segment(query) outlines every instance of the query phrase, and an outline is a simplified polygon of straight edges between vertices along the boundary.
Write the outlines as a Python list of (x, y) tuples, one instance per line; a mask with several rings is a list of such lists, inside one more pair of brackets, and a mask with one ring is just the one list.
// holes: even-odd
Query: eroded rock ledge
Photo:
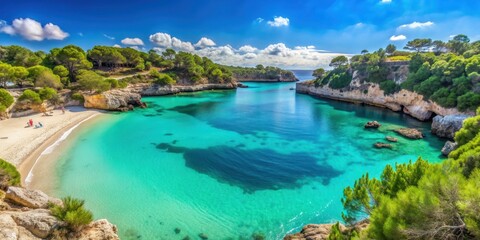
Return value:
[(0, 239), (5, 240), (35, 240), (46, 239), (89, 240), (118, 240), (117, 227), (104, 219), (94, 221), (75, 232), (70, 233), (66, 236), (59, 237), (55, 234), (64, 223), (52, 216), (48, 207), (48, 203), (51, 202), (58, 204), (62, 204), (59, 199), (49, 197), (43, 192), (36, 190), (30, 190), (18, 187), (9, 187), (4, 197), (0, 197)]
[(145, 84), (135, 84), (123, 89), (116, 89), (107, 91), (100, 94), (95, 94), (91, 95), (85, 94), (84, 97), (85, 100), (84, 107), (106, 110), (119, 111), (126, 111), (131, 110), (135, 107), (139, 107), (143, 108), (147, 106), (141, 100), (141, 96), (159, 96), (175, 94), (183, 92), (191, 92), (207, 90), (222, 89), (235, 89), (238, 83), (218, 84), (181, 85), (174, 85), (160, 86), (160, 85), (144, 83)]

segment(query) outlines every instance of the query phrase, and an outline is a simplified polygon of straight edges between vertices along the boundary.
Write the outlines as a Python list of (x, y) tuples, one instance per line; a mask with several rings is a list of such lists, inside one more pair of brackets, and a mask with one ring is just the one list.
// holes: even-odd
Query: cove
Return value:
[[(314, 98), (289, 90), (295, 83), (246, 83), (251, 87), (234, 91), (211, 91), (145, 98), (149, 108), (121, 114), (113, 114), (82, 131), (71, 139), (73, 143), (61, 156), (55, 171), (56, 181), (55, 193), (60, 196), (69, 195), (86, 200), (87, 207), (93, 211), (96, 218), (107, 218), (118, 226), (121, 239), (183, 239), (188, 236), (192, 239), (199, 239), (198, 234), (203, 233), (211, 239), (250, 239), (253, 233), (263, 233), (267, 239), (278, 239), (308, 223), (322, 223), (340, 220), (342, 208), (340, 201), (343, 189), (368, 171), (371, 176), (378, 176), (386, 164), (402, 163), (422, 157), (432, 162), (441, 161), (440, 150), (444, 142), (430, 134), (429, 123), (419, 122), (405, 115), (382, 109)], [(421, 129), (426, 136), (424, 140), (409, 140), (397, 135), (392, 130), (400, 127), (413, 127)], [(384, 142), (387, 135), (399, 138), (392, 149), (374, 149), (373, 144), (379, 141)], [(377, 120), (383, 124), (379, 130), (365, 130), (362, 125), (371, 120)]]

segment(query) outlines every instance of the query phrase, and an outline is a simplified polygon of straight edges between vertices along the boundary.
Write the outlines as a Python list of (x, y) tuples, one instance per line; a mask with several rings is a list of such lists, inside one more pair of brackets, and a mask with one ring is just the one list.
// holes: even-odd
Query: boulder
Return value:
[[(327, 239), (330, 233), (331, 229), (334, 224), (309, 224), (305, 226), (304, 226), (300, 232), (295, 234), (291, 234), (284, 237), (284, 240), (323, 240)], [(340, 224), (340, 230), (345, 232), (346, 228), (344, 225)]]
[(464, 120), (469, 117), (468, 115), (458, 114), (454, 115), (450, 115), (442, 116), (438, 115), (433, 118), (431, 132), (437, 136), (452, 139), (454, 138), (456, 132), (461, 129)]
[(423, 137), (423, 133), (417, 129), (411, 128), (401, 128), (394, 130), (394, 131), (403, 136), (412, 139), (422, 139)]
[(117, 235), (117, 231), (118, 231), (116, 226), (110, 223), (106, 219), (102, 219), (93, 222), (89, 224), (84, 227), (79, 231), (73, 234), (67, 239), (74, 240), (118, 240), (119, 236)]
[(390, 144), (379, 142), (378, 142), (374, 144), (375, 147), (380, 149), (383, 148), (387, 148), (391, 149), (392, 147), (392, 145)]
[(41, 191), (37, 190), (31, 190), (23, 188), (17, 187), (9, 187), (6, 193), (5, 199), (8, 201), (18, 205), (30, 208), (47, 208), (48, 206), (49, 198), (46, 194)]
[(390, 142), (396, 142), (399, 140), (397, 138), (389, 136), (386, 136), (386, 140)]
[(456, 149), (457, 145), (457, 143), (451, 141), (447, 141), (444, 146), (441, 150), (441, 151), (443, 155), (448, 156), (450, 152), (451, 152)]
[(0, 214), (0, 239), (5, 240), (38, 240), (42, 239), (35, 236), (29, 231), (23, 227), (16, 224), (11, 215), (5, 212), (4, 212)]
[(366, 128), (378, 128), (382, 125), (379, 122), (375, 121), (371, 121), (367, 122), (364, 126)]
[(33, 234), (37, 237), (41, 238), (45, 238), (49, 236), (53, 232), (55, 228), (61, 224), (54, 216), (50, 215), (50, 211), (45, 209), (37, 209), (29, 211), (12, 213), (11, 217), (15, 222), (18, 226), (22, 226)]

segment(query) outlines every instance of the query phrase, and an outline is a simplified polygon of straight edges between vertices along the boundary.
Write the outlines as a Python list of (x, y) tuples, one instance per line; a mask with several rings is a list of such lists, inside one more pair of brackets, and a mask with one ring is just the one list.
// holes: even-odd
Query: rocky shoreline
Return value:
[(0, 197), (0, 239), (9, 240), (38, 240), (42, 239), (93, 240), (118, 240), (117, 227), (109, 222), (105, 219), (94, 221), (82, 227), (76, 231), (64, 234), (61, 229), (66, 224), (52, 215), (49, 209), (49, 204), (63, 204), (60, 199), (53, 198), (38, 190), (30, 190), (19, 187), (9, 187), (6, 193)]

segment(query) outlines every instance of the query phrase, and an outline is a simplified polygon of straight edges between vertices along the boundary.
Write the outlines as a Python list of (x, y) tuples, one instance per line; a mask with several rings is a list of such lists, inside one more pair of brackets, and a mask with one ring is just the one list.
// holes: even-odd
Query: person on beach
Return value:
[(30, 127), (33, 127), (33, 120), (31, 119), (29, 119), (29, 123)]
[(40, 121), (39, 123), (39, 127), (43, 127), (43, 125)]
[(63, 105), (62, 104), (61, 111), (62, 109), (62, 114), (65, 114), (65, 109)]

